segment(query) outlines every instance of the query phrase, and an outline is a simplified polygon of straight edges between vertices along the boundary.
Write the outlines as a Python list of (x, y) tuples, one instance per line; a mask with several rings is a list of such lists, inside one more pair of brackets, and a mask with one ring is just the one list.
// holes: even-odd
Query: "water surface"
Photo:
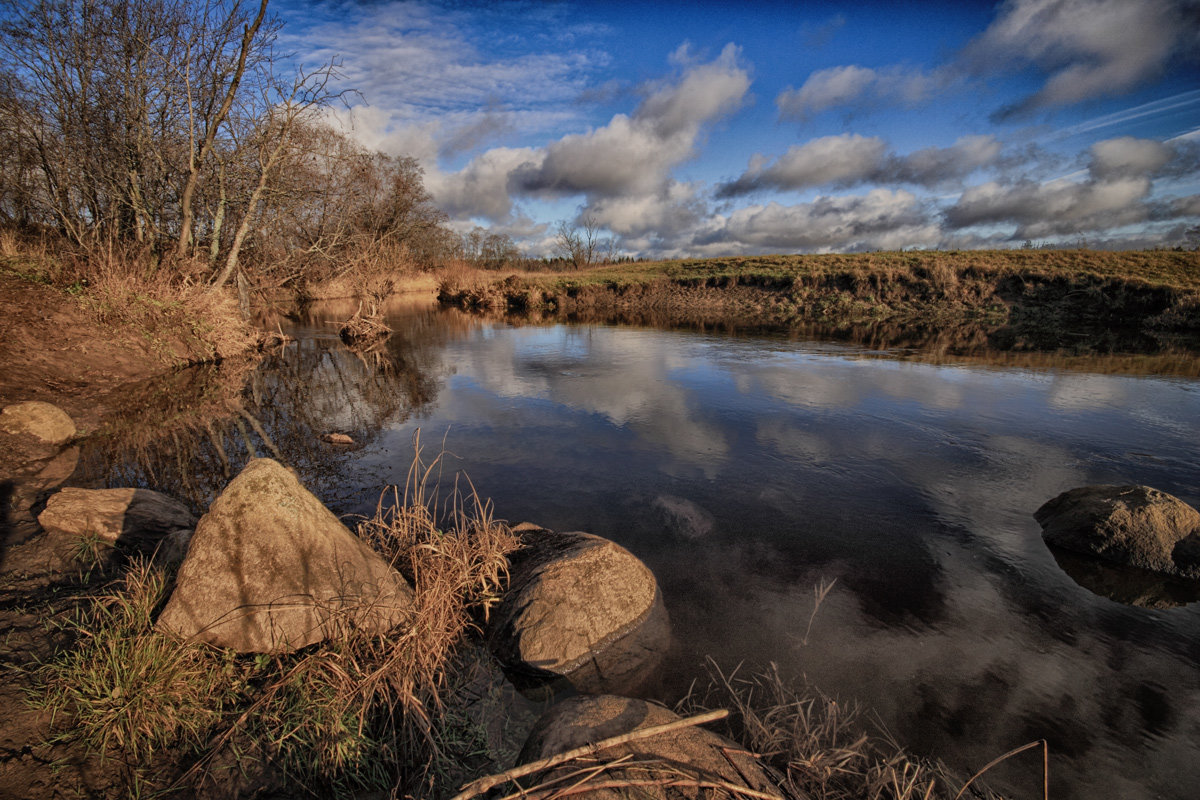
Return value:
[[(1200, 384), (1193, 356), (1174, 356), (1170, 375), (1158, 375), (1164, 359), (1122, 357), (1117, 375), (1092, 370), (1086, 359), (951, 357), (914, 348), (852, 345), (799, 336), (740, 336), (604, 325), (513, 325), (416, 305), (392, 310), (397, 334), (380, 353), (358, 357), (342, 348), (327, 321), (350, 315), (335, 307), (290, 324), (296, 340), (248, 375), (188, 377), (217, 390), (148, 393), (143, 409), (159, 420), (148, 430), (114, 432), (88, 455), (91, 482), (162, 487), (203, 506), (252, 451), (284, 459), (339, 514), (370, 514), (384, 485), (404, 482), (417, 429), (432, 455), (445, 443), (445, 484), (461, 469), (504, 518), (616, 539), (648, 563), (660, 581), (676, 635), (669, 662), (650, 694), (676, 700), (710, 656), (723, 666), (778, 664), (783, 673), (871, 707), (905, 746), (969, 774), (1002, 752), (1042, 737), (1050, 741), (1053, 797), (1191, 798), (1200, 775), (1200, 606), (1176, 586), (1149, 596), (1158, 609), (1129, 605), (1092, 592), (1067, 574), (1042, 542), (1031, 512), (1064, 489), (1095, 483), (1146, 483), (1200, 506)], [(1026, 755), (992, 773), (992, 784), (1021, 798), (1040, 794), (1038, 759)], [(324, 431), (350, 432), (361, 446), (339, 451), (317, 440)], [(836, 581), (814, 616), (814, 586)]]

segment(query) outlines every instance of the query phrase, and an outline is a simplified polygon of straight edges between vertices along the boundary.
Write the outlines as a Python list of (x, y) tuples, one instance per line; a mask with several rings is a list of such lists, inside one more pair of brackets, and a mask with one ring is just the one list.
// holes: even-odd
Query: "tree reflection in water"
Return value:
[[(124, 413), (88, 439), (74, 483), (88, 485), (147, 486), (182, 498), (201, 512), (250, 458), (268, 456), (296, 470), (305, 485), (334, 507), (344, 487), (343, 474), (355, 450), (371, 444), (386, 425), (403, 424), (435, 400), (442, 382), (438, 351), (450, 339), (464, 334), (477, 323), (465, 315), (439, 315), (433, 307), (423, 311), (392, 316), (393, 336), (373, 348), (355, 351), (340, 343), (335, 331), (312, 317), (300, 320), (314, 330), (263, 355), (257, 363), (208, 365), (184, 370), (123, 391), (120, 403)], [(319, 438), (332, 430), (351, 435), (354, 446), (332, 446)], [(336, 318), (336, 308), (325, 315)]]

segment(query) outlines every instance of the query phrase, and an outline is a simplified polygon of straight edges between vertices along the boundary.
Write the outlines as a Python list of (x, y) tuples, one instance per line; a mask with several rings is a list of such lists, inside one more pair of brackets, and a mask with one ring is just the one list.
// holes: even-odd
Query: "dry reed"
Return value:
[[(736, 670), (728, 674), (709, 661), (709, 685), (693, 692), (681, 705), (690, 712), (716, 706), (731, 708), (729, 735), (751, 751), (762, 754), (765, 761), (779, 773), (781, 788), (792, 796), (822, 800), (950, 800), (961, 795), (951, 788), (962, 783), (941, 764), (918, 759), (905, 752), (877, 723), (869, 723), (867, 715), (855, 704), (839, 702), (808, 686), (793, 687), (780, 676), (775, 665), (758, 674), (742, 677)], [(964, 792), (969, 786), (976, 797), (999, 800), (999, 796), (976, 783), (974, 778), (962, 785)]]

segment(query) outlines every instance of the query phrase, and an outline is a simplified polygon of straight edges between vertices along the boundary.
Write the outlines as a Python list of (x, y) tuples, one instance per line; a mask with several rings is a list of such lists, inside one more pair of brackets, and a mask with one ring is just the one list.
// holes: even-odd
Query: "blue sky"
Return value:
[(281, 43), (309, 64), (337, 56), (345, 84), (361, 94), (330, 115), (367, 146), (419, 159), (434, 197), (460, 231), (477, 225), (508, 233), (531, 255), (549, 253), (557, 220), (591, 217), (630, 254), (667, 257), (915, 248), (1013, 247), (1031, 241), (1131, 248), (1192, 243), (1188, 231), (1200, 225), (1200, 0), (1010, 0), (1002, 3), (434, 2), (285, 2), (273, 6), (285, 25)]

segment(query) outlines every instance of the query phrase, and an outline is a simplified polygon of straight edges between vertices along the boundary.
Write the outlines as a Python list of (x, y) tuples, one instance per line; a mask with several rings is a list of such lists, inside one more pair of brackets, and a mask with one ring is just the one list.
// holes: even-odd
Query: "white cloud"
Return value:
[(822, 197), (813, 202), (787, 206), (773, 202), (767, 205), (754, 205), (734, 211), (720, 227), (710, 232), (697, 243), (725, 242), (742, 244), (762, 251), (803, 251), (889, 249), (935, 244), (940, 236), (940, 230), (921, 201), (910, 192), (877, 189), (860, 196), (840, 197)]
[(1125, 93), (1161, 73), (1188, 29), (1182, 12), (1185, 3), (1159, 0), (1010, 0), (1002, 6), (998, 18), (964, 53), (964, 64), (977, 72), (1009, 71), (1030, 63), (1048, 74), (1045, 83), (1037, 92), (1004, 110), (1006, 114), (1022, 113), (1042, 108), (1069, 104), (1101, 96)]
[(739, 64), (739, 50), (730, 44), (714, 62), (692, 66), (677, 83), (662, 86), (647, 98), (631, 117), (618, 113), (607, 126), (582, 134), (571, 134), (545, 147), (545, 158), (540, 164), (527, 166), (514, 176), (522, 192), (564, 195), (591, 194), (602, 196), (656, 192), (667, 179), (670, 169), (693, 156), (702, 126), (737, 109), (751, 84), (747, 70)]
[(968, 76), (985, 79), (1032, 68), (1045, 76), (1038, 91), (998, 111), (1000, 118), (1127, 92), (1160, 75), (1176, 59), (1200, 47), (1193, 0), (1009, 0), (999, 6), (997, 17), (979, 37), (942, 65), (930, 69), (898, 65), (874, 69), (858, 65), (840, 65), (813, 71), (798, 89), (789, 87), (775, 99), (782, 117), (802, 120), (831, 108), (880, 105), (912, 106), (922, 104), (951, 88), (963, 85)]
[(891, 154), (882, 138), (843, 134), (818, 138), (790, 148), (773, 163), (761, 156), (755, 156), (746, 172), (737, 179), (720, 187), (718, 197), (733, 197), (764, 189), (795, 190), (824, 185), (850, 186), (865, 183), (889, 184), (900, 183), (934, 186), (960, 181), (972, 172), (995, 162), (1001, 151), (1001, 144), (992, 136), (964, 136), (948, 148), (930, 147), (902, 157)]
[(913, 106), (928, 100), (934, 93), (947, 87), (954, 79), (952, 74), (943, 70), (926, 71), (902, 67), (893, 67), (881, 70), (852, 65), (845, 65), (814, 71), (799, 89), (787, 88), (775, 100), (783, 118), (805, 119), (827, 109), (862, 101)]
[(976, 225), (1016, 224), (1012, 239), (1029, 239), (1107, 230), (1134, 223), (1180, 219), (1195, 215), (1196, 210), (1188, 197), (1169, 202), (1150, 202), (1150, 196), (1154, 178), (1193, 169), (1196, 155), (1188, 141), (1173, 144), (1129, 137), (1121, 137), (1096, 143), (1092, 148), (1087, 177), (1082, 181), (1060, 180), (1043, 183), (1027, 180), (1008, 183), (993, 181), (968, 188), (944, 216), (951, 228), (964, 228)]
[(671, 180), (658, 191), (634, 195), (600, 198), (588, 204), (586, 212), (601, 225), (619, 235), (635, 237), (648, 236), (658, 240), (668, 240), (693, 229), (705, 213), (704, 203), (698, 197), (700, 186)]
[(1092, 148), (1092, 162), (1088, 170), (1094, 178), (1101, 180), (1126, 176), (1146, 176), (1155, 174), (1171, 161), (1174, 155), (1174, 149), (1169, 145), (1154, 140), (1138, 139), (1128, 136), (1098, 142)]
[(438, 204), (451, 216), (484, 217), (497, 221), (507, 220), (514, 209), (509, 184), (512, 173), (522, 167), (539, 164), (544, 155), (541, 151), (530, 148), (494, 148), (476, 157), (462, 170), (452, 173), (432, 171), (426, 175), (426, 184)]
[(799, 89), (787, 89), (777, 97), (776, 102), (782, 115), (802, 118), (810, 114), (817, 113), (831, 107), (844, 105), (861, 97), (877, 78), (874, 70), (854, 65), (847, 65), (820, 70), (812, 73)]
[(616, 114), (607, 125), (581, 134), (568, 134), (540, 148), (494, 148), (477, 156), (458, 172), (445, 172), (427, 166), (427, 184), (438, 203), (453, 216), (484, 217), (496, 222), (507, 221), (514, 210), (515, 196), (589, 196), (593, 216), (616, 232), (634, 234), (645, 232), (652, 222), (678, 229), (697, 216), (689, 207), (695, 191), (670, 179), (671, 170), (694, 155), (704, 126), (739, 107), (750, 84), (749, 74), (739, 62), (739, 50), (730, 44), (714, 61), (690, 65), (675, 82), (658, 84), (632, 115)]

